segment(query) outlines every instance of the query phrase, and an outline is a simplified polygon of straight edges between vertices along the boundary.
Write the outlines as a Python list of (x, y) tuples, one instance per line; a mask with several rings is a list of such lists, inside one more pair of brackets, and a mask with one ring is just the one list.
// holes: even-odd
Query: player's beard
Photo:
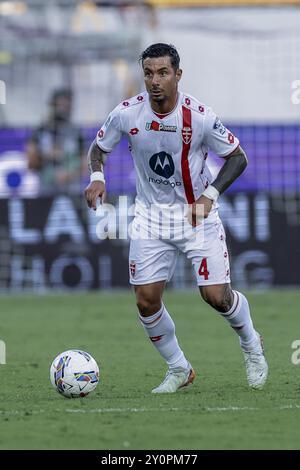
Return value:
[(155, 96), (156, 97), (152, 97), (151, 100), (152, 101), (156, 103), (163, 103), (165, 101), (165, 97)]
[(161, 102), (165, 100), (166, 98), (167, 97), (163, 94), (164, 93), (160, 91), (159, 93), (155, 94), (152, 93), (154, 92), (150, 92), (150, 97), (152, 101), (157, 102)]

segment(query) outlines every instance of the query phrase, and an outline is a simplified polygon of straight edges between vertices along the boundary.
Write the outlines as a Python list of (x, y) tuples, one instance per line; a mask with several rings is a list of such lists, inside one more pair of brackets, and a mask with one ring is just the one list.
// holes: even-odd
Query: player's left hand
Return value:
[(188, 219), (190, 223), (193, 227), (200, 225), (203, 219), (207, 218), (211, 210), (213, 205), (213, 201), (205, 196), (201, 196), (189, 207), (191, 208), (188, 213)]

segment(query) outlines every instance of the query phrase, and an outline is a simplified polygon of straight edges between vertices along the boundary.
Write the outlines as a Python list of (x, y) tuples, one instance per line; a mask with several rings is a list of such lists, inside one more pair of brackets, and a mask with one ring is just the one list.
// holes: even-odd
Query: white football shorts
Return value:
[[(129, 271), (130, 283), (133, 285), (141, 285), (148, 284), (160, 281), (170, 281), (175, 271), (178, 256), (180, 252), (184, 253), (187, 259), (191, 260), (196, 277), (198, 286), (212, 285), (217, 284), (224, 284), (230, 282), (230, 272), (229, 259), (226, 241), (226, 235), (217, 211), (210, 214), (208, 218), (199, 226), (194, 230), (195, 236), (184, 236), (177, 239), (167, 239), (149, 235), (149, 229), (144, 225), (142, 220), (136, 217), (133, 225), (129, 256)], [(135, 228), (138, 224), (139, 228), (139, 236), (137, 236)]]

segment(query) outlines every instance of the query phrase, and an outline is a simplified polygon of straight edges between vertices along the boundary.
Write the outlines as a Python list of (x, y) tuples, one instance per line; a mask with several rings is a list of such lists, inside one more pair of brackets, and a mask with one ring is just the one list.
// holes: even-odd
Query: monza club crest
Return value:
[(130, 272), (132, 277), (134, 277), (136, 272), (136, 265), (135, 261), (133, 261), (131, 260), (129, 265), (130, 267)]
[(191, 142), (192, 134), (192, 128), (190, 127), (183, 127), (182, 132), (181, 130), (182, 138), (183, 142), (187, 145)]

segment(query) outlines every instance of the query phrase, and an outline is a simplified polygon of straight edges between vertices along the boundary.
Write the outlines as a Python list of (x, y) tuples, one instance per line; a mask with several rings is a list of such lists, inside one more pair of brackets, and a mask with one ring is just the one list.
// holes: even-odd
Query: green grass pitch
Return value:
[[(300, 449), (300, 365), (292, 365), (292, 342), (300, 338), (300, 292), (291, 290), (248, 294), (256, 327), (264, 336), (267, 356), (270, 368), (270, 378), (264, 390), (255, 392), (247, 387), (241, 352), (235, 333), (224, 320), (203, 302), (197, 292), (166, 292), (165, 302), (176, 323), (179, 341), (197, 374), (194, 384), (173, 395), (151, 395), (150, 390), (161, 382), (166, 371), (164, 363), (151, 344), (138, 321), (133, 292), (124, 292), (49, 295), (45, 296), (0, 296), (0, 339), (5, 341), (7, 350), (6, 364), (0, 366), (0, 449), (103, 449), (107, 450), (168, 449)], [(100, 365), (101, 382), (95, 392), (83, 399), (67, 399), (59, 395), (50, 385), (49, 370), (51, 362), (58, 353), (71, 348), (78, 348), (89, 351)]]

